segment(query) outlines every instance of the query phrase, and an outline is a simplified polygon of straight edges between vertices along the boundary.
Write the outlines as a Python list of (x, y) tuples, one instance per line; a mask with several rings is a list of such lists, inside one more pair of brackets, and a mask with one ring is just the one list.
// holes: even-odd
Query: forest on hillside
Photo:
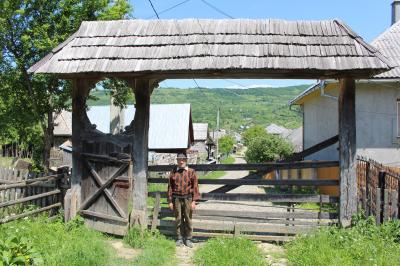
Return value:
[[(220, 108), (220, 127), (231, 130), (238, 130), (241, 125), (247, 126), (256, 125), (266, 126), (271, 123), (275, 123), (290, 128), (296, 128), (300, 126), (302, 117), (300, 110), (297, 106), (293, 106), (289, 109), (288, 102), (308, 87), (309, 85), (296, 86), (273, 88), (229, 89), (221, 88), (191, 88), (187, 89), (167, 88), (159, 88), (154, 91), (151, 100), (153, 104), (190, 103), (194, 122), (208, 122), (211, 128), (215, 128), (218, 108)], [(93, 90), (91, 94), (92, 98), (88, 103), (90, 105), (107, 105), (111, 102), (109, 96), (105, 90)], [(133, 104), (132, 97), (127, 104)]]

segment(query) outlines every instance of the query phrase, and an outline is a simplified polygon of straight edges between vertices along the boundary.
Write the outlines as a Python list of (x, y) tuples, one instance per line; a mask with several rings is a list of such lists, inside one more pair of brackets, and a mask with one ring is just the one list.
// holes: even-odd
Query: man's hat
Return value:
[(177, 158), (178, 159), (187, 159), (187, 156), (183, 153), (178, 153)]

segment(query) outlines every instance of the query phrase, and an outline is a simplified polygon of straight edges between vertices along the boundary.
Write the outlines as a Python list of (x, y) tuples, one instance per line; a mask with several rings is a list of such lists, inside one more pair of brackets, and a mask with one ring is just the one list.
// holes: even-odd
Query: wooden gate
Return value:
[(100, 231), (117, 235), (123, 235), (127, 232), (129, 214), (128, 209), (128, 204), (131, 195), (132, 177), (132, 171), (131, 146), (126, 142), (105, 141), (104, 140), (88, 140), (84, 141), (83, 146), (82, 160), (83, 164), (83, 173), (81, 187), (81, 191), (82, 203), (80, 209), (80, 213), (85, 219), (85, 223), (90, 227)]

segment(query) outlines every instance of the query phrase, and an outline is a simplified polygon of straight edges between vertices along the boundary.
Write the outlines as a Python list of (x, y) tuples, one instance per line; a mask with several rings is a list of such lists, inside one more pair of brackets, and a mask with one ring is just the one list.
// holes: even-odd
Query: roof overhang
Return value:
[(121, 77), (152, 78), (160, 80), (170, 78), (180, 79), (187, 78), (274, 78), (297, 79), (323, 79), (349, 77), (358, 79), (368, 78), (391, 69), (392, 65), (380, 52), (365, 42), (345, 24), (339, 20), (317, 21), (253, 20), (249, 19), (214, 20), (187, 19), (183, 20), (132, 20), (83, 22), (79, 30), (45, 57), (29, 69), (29, 73), (50, 73), (66, 79), (83, 78)]

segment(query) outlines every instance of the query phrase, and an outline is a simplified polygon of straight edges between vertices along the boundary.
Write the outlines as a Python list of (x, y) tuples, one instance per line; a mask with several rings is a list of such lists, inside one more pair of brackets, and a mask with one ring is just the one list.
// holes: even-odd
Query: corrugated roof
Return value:
[(53, 131), (55, 136), (71, 136), (72, 134), (72, 113), (68, 111), (64, 110), (63, 109), (60, 113), (56, 114), (54, 114), (54, 131)]
[(391, 70), (378, 75), (373, 78), (380, 79), (390, 79), (394, 78), (396, 79), (400, 78), (400, 21), (393, 25), (373, 41), (372, 44), (375, 47), (385, 56), (390, 60), (391, 60), (396, 67)]
[(194, 139), (194, 141), (199, 141), (206, 140), (208, 136), (208, 123), (193, 123)]
[(299, 21), (239, 19), (222, 20), (202, 19), (167, 20), (135, 20), (101, 21), (83, 22), (78, 31), (39, 62), (30, 68), (28, 72), (65, 74), (88, 73), (131, 73), (139, 75), (148, 74), (164, 74), (171, 78), (181, 75), (216, 73), (223, 75), (251, 74), (255, 77), (306, 77), (311, 78), (334, 77), (346, 74), (352, 74), (357, 77), (369, 77), (389, 69), (390, 64), (377, 50), (366, 43), (344, 23), (336, 20), (318, 21)]
[(267, 133), (272, 134), (286, 136), (288, 133), (289, 135), (290, 130), (282, 126), (277, 125), (273, 123), (269, 125), (266, 128)]
[[(191, 115), (191, 109), (190, 104), (151, 104), (150, 109), (149, 134), (149, 150), (167, 150), (185, 149), (189, 147), (190, 143), (193, 139), (193, 129)], [(96, 128), (104, 133), (110, 133), (110, 106), (91, 106), (87, 112), (87, 114), (92, 124), (96, 124)], [(58, 123), (55, 127), (55, 135), (71, 135), (72, 118), (67, 120), (59, 120), (63, 123)], [(124, 123), (126, 127), (134, 119), (135, 109), (133, 105), (128, 105), (124, 112)], [(72, 117), (71, 112), (63, 111), (63, 117)]]

